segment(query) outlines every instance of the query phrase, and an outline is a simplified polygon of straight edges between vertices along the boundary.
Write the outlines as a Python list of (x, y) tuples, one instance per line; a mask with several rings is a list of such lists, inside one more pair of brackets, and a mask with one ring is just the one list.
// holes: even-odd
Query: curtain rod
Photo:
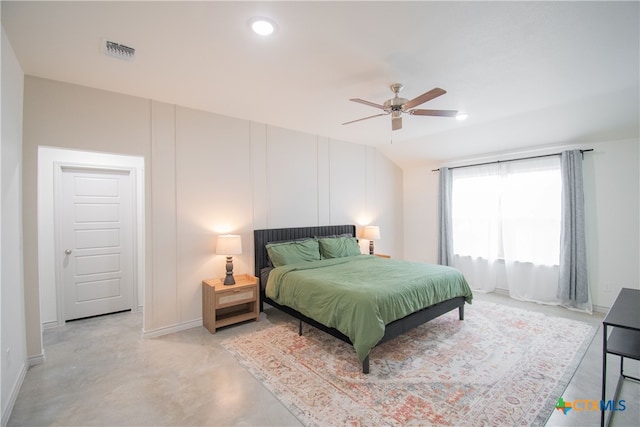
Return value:
[[(526, 160), (540, 158), (556, 156), (561, 155), (561, 153), (553, 153), (555, 154), (550, 154), (533, 156), (513, 159), (492, 161), (488, 162), (473, 164), (460, 166), (450, 167), (449, 170), (455, 169), (469, 167), (485, 165), (492, 164), (503, 163), (522, 160)], [(583, 149), (585, 150), (580, 150), (581, 154), (583, 154), (586, 152), (590, 152), (594, 149)], [(432, 172), (440, 171), (440, 168), (436, 169), (433, 169)]]

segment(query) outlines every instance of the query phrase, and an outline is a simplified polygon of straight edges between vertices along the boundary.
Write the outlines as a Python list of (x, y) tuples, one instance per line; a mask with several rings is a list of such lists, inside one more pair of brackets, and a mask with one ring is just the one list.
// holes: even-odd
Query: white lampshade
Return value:
[(231, 255), (242, 254), (242, 250), (241, 235), (219, 235), (217, 239), (216, 250), (216, 254), (223, 255)]
[(362, 238), (364, 239), (371, 240), (379, 240), (380, 238), (380, 230), (379, 226), (365, 226), (363, 230)]
[(379, 240), (380, 238), (380, 229), (381, 228), (376, 225), (368, 225), (362, 229), (362, 237), (363, 239), (372, 240)]

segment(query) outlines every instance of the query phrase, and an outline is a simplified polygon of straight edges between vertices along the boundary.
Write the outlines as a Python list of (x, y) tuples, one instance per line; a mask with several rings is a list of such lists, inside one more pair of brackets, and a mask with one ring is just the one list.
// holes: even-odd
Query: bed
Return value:
[[(419, 325), (457, 308), (460, 320), (464, 320), (464, 303), (471, 303), (473, 295), (464, 278), (458, 270), (449, 267), (387, 259), (361, 254), (355, 242), (356, 230), (354, 225), (305, 227), (254, 230), (255, 275), (260, 278), (260, 311), (266, 303), (299, 319), (299, 331), (301, 335), (303, 322), (322, 330), (352, 345), (362, 364), (363, 373), (369, 373), (369, 352), (374, 346), (398, 336)], [(289, 257), (289, 248), (295, 249), (295, 254)], [(302, 263), (299, 258), (300, 250), (304, 259)]]

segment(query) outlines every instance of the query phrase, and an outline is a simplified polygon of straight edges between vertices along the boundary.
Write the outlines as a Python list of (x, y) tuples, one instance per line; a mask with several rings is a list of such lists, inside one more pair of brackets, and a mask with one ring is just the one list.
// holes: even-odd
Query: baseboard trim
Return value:
[(601, 306), (593, 305), (593, 312), (601, 313), (603, 314), (607, 314), (610, 308), (610, 307)]
[[(593, 313), (596, 313), (607, 314), (610, 308), (610, 307), (603, 306), (593, 305), (592, 309)], [(493, 293), (504, 296), (509, 297), (510, 297), (510, 295), (508, 289), (496, 288), (492, 291), (487, 293)], [(548, 304), (551, 305), (556, 305), (561, 306), (563, 305), (559, 303), (557, 304)], [(529, 301), (521, 300), (522, 301), (528, 302)], [(582, 310), (578, 310), (576, 311), (580, 311)]]
[(144, 329), (142, 332), (142, 338), (152, 338), (174, 333), (193, 328), (202, 326), (204, 321), (200, 318), (195, 320), (169, 326), (146, 331)]
[(56, 328), (59, 326), (60, 326), (57, 320), (53, 321), (48, 321), (43, 323), (42, 325), (42, 329), (44, 330)]
[(37, 355), (29, 356), (28, 357), (28, 366), (31, 367), (45, 363), (46, 359), (46, 357), (44, 349), (43, 349), (41, 353)]
[(15, 382), (12, 387), (6, 407), (2, 409), (2, 414), (1, 425), (4, 427), (7, 425), (20, 390), (25, 378), (28, 368), (26, 363), (23, 363), (22, 367)]

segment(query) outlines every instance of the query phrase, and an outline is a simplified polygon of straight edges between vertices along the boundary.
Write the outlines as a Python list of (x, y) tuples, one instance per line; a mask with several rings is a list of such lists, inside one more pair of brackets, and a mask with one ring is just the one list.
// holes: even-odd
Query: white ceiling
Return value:
[[(639, 132), (640, 34), (640, 2), (628, 2), (230, 2), (1, 2), (2, 22), (25, 74), (73, 83), (143, 97), (342, 140), (375, 146), (402, 167), (429, 160), (443, 161), (539, 145), (601, 141), (637, 137)], [(450, 118), (404, 116), (404, 129), (392, 133), (388, 115), (344, 126), (343, 122), (379, 113), (375, 108), (347, 101), (353, 97), (380, 103), (393, 96), (387, 86), (395, 81), (404, 84), (403, 96), (410, 99), (437, 86), (449, 92), (420, 107), (465, 110), (471, 117), (463, 123)], [(278, 32), (267, 40), (250, 33), (247, 21), (257, 15), (267, 16), (278, 22)], [(136, 48), (136, 59), (129, 62), (106, 56), (101, 49), (104, 38)]]

